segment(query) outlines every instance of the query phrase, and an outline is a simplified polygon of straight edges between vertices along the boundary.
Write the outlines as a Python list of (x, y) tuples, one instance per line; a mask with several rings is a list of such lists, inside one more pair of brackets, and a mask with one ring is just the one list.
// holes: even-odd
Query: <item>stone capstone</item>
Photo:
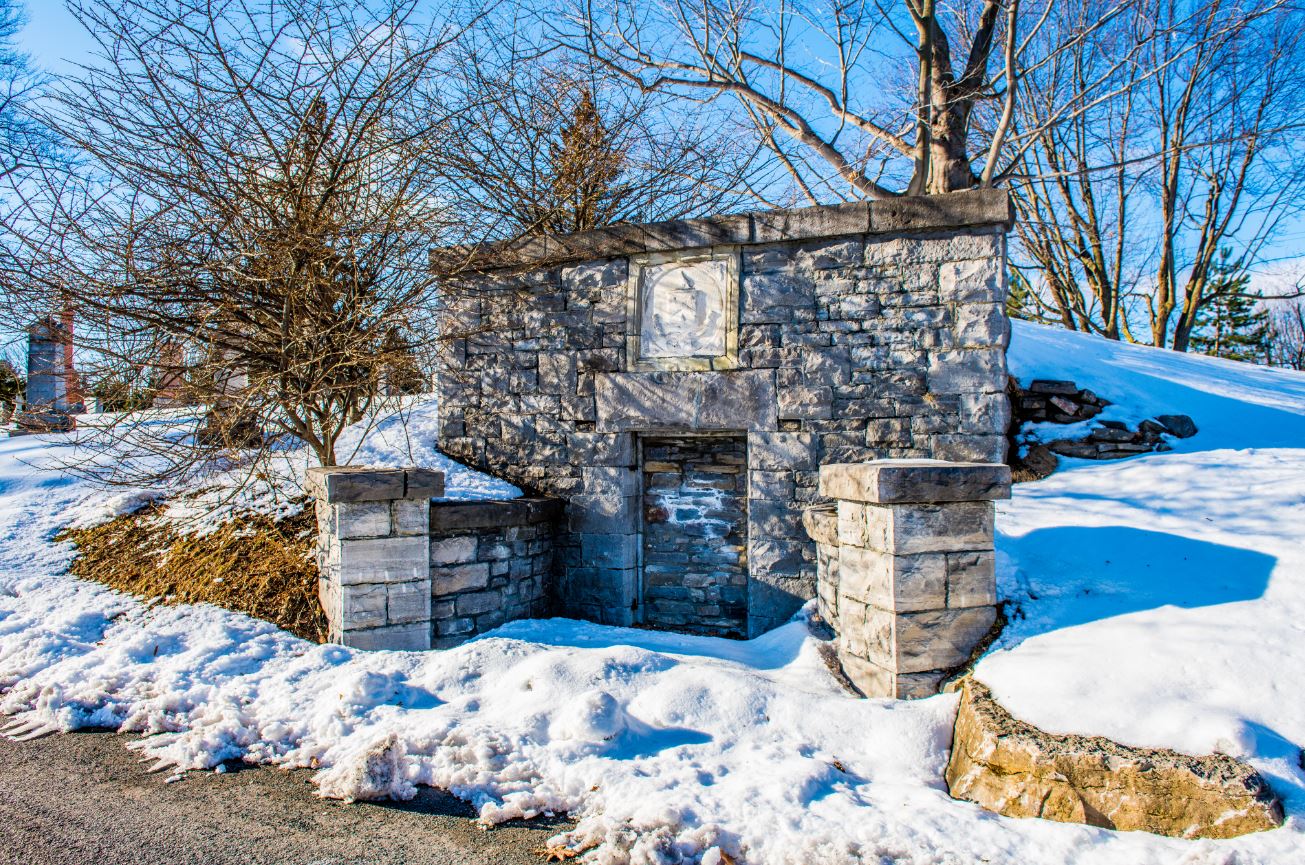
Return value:
[(309, 467), (306, 475), (305, 488), (308, 494), (331, 504), (388, 501), (411, 499), (427, 499), (444, 495), (444, 476), (442, 472), (419, 468), (380, 468), (360, 466)]
[(823, 496), (844, 500), (883, 504), (927, 502), (936, 503), (1006, 499), (1010, 497), (1010, 468), (1002, 464), (950, 462), (939, 460), (879, 460), (865, 463), (825, 465), (821, 467), (820, 491)]
[(1099, 737), (1049, 734), (1016, 719), (997, 702), (987, 688), (970, 677), (963, 686), (946, 778), (950, 794), (1008, 817), (1035, 817), (1120, 830), (1143, 831), (1182, 838), (1229, 838), (1275, 828), (1284, 820), (1283, 805), (1262, 777), (1252, 768), (1228, 755), (1190, 756), (1169, 750), (1133, 748)]

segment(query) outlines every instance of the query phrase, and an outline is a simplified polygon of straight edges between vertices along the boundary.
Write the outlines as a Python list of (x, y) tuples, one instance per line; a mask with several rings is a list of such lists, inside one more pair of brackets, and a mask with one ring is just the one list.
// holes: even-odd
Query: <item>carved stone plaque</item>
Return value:
[(702, 252), (677, 256), (652, 256), (632, 263), (630, 348), (635, 367), (651, 369), (717, 369), (733, 367), (737, 329), (737, 268), (732, 250), (722, 253)]
[(641, 357), (646, 358), (675, 357), (714, 357), (726, 354), (726, 329), (728, 309), (727, 264), (724, 260), (709, 260), (690, 264), (670, 263), (648, 267), (643, 274), (641, 321)]

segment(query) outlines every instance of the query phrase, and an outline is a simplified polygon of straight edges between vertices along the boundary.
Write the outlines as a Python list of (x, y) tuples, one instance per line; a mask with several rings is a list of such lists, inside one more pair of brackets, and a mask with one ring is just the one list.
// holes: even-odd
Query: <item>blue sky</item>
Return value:
[[(29, 22), (20, 37), (20, 47), (31, 55), (38, 66), (52, 72), (65, 71), (70, 64), (88, 60), (96, 45), (66, 9), (62, 0), (25, 0)], [(1287, 289), (1305, 272), (1305, 219), (1295, 219), (1285, 226), (1273, 246), (1265, 252), (1265, 259), (1253, 273), (1254, 282), (1267, 294), (1275, 294)]]
[(21, 36), (21, 46), (41, 68), (56, 72), (61, 70), (69, 60), (75, 62), (86, 58), (93, 51), (94, 43), (66, 9), (62, 0), (26, 0), (28, 23)]

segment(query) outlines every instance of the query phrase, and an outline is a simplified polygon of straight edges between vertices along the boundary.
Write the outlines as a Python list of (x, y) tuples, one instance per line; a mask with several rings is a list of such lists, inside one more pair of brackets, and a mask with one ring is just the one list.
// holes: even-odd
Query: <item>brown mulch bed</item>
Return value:
[(236, 518), (208, 535), (189, 535), (159, 520), (157, 507), (150, 507), (90, 529), (65, 530), (58, 539), (72, 541), (78, 549), (70, 572), (157, 603), (209, 603), (265, 620), (306, 639), (322, 642), (326, 636), (326, 621), (317, 598), (318, 571), (310, 553), (317, 529), (311, 507), (305, 513), (276, 522), (263, 516)]

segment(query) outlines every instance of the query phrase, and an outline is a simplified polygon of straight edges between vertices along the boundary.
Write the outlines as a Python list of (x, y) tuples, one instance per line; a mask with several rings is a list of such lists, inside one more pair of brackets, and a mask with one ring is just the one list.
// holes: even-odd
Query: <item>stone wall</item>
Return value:
[(521, 499), (509, 501), (433, 502), (430, 513), (430, 555), (432, 648), (450, 647), (514, 619), (543, 617), (548, 611), (548, 594), (553, 562), (553, 541), (561, 502), (544, 499)]
[(319, 598), (328, 619), (328, 638), (333, 642), (366, 649), (428, 649), (431, 645), (431, 587), (428, 546), (428, 513), (430, 497), (443, 495), (443, 473), (420, 469), (380, 469), (361, 467), (309, 468), (305, 488), (315, 500), (318, 534)]
[(443, 472), (415, 468), (330, 467), (309, 469), (305, 489), (315, 500), (318, 528), (319, 596), (329, 622), (329, 640), (356, 648), (414, 650), (451, 647), (511, 620), (546, 616), (552, 603), (549, 595), (560, 502), (543, 499), (459, 502), (430, 500), (443, 495)]
[[(442, 290), (439, 386), (442, 449), (465, 463), (567, 503), (566, 532), (558, 539), (558, 598), (565, 613), (617, 625), (644, 619), (640, 589), (641, 519), (640, 436), (710, 432), (746, 436), (749, 499), (746, 532), (748, 634), (754, 635), (783, 622), (816, 588), (816, 547), (801, 526), (802, 509), (819, 499), (818, 468), (824, 463), (918, 457), (1000, 462), (1009, 412), (1006, 398), (1005, 233), (1011, 213), (1004, 192), (986, 191), (609, 229), (482, 250), (474, 271), (446, 281)], [(685, 250), (714, 262), (738, 284), (722, 357), (684, 364), (651, 364), (630, 354), (639, 332), (630, 276), (665, 253)], [(448, 269), (470, 261), (465, 249), (438, 253), (436, 265)]]
[(747, 631), (747, 561), (746, 557), (747, 461), (745, 440), (731, 435), (643, 439), (642, 469), (644, 488), (643, 559), (643, 622), (651, 626), (696, 633), (742, 637)]

